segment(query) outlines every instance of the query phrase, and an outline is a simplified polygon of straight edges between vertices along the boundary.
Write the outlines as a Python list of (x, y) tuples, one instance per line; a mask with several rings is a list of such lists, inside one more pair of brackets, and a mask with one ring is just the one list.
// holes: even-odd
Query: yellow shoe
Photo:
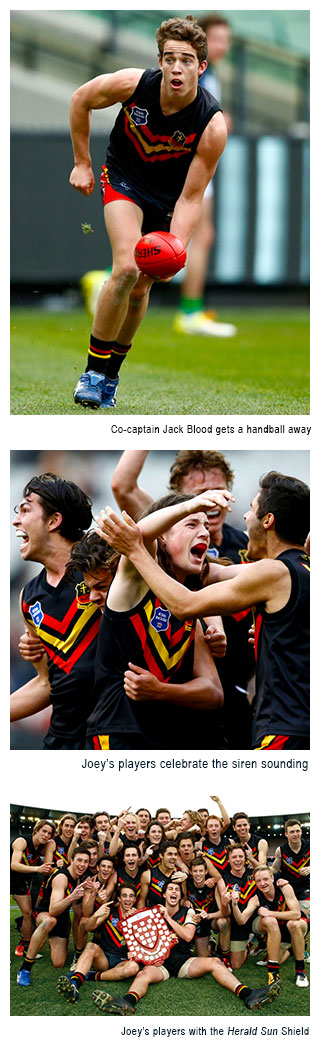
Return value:
[(177, 313), (174, 318), (173, 325), (173, 331), (178, 334), (183, 334), (207, 336), (224, 338), (229, 337), (233, 337), (237, 332), (237, 328), (231, 324), (216, 322), (206, 313), (202, 311), (198, 311), (190, 314), (182, 312)]

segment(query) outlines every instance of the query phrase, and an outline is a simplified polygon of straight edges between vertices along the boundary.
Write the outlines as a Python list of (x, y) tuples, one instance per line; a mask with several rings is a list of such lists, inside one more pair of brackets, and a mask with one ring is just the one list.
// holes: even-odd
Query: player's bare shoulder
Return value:
[(227, 132), (226, 123), (222, 112), (219, 111), (211, 117), (202, 134), (197, 149), (197, 154), (204, 159), (208, 166), (215, 165), (222, 154), (226, 145), (227, 139)]
[(76, 105), (81, 105), (85, 108), (98, 109), (110, 106), (116, 103), (122, 103), (129, 99), (135, 90), (144, 71), (143, 69), (133, 68), (125, 68), (109, 74), (102, 74), (96, 77), (79, 87), (74, 93), (71, 104), (72, 108)]

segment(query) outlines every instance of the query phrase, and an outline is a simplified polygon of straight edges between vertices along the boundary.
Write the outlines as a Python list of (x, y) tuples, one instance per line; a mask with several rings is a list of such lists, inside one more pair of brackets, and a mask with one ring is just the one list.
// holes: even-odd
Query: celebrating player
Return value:
[(207, 46), (206, 35), (191, 15), (184, 18), (172, 18), (162, 23), (157, 32), (160, 70), (132, 68), (97, 77), (77, 90), (72, 99), (70, 120), (75, 164), (70, 176), (71, 185), (86, 196), (93, 192), (95, 183), (89, 148), (91, 110), (105, 108), (120, 102), (121, 108), (111, 135), (101, 182), (106, 226), (113, 253), (112, 273), (99, 294), (85, 373), (81, 376), (74, 393), (75, 403), (93, 408), (115, 406), (119, 369), (131, 348), (132, 340), (145, 314), (152, 280), (139, 273), (134, 257), (134, 249), (142, 231), (169, 230), (186, 245), (199, 218), (204, 191), (215, 170), (226, 143), (226, 127), (220, 104), (197, 82), (206, 68)]
[(231, 613), (241, 611), (255, 604), (258, 612), (256, 631), (257, 652), (256, 707), (254, 726), (254, 745), (258, 748), (309, 748), (309, 600), (310, 560), (303, 547), (309, 530), (309, 487), (298, 479), (272, 471), (261, 479), (260, 488), (245, 516), (249, 537), (248, 556), (257, 561), (240, 568), (236, 576), (217, 585), (209, 585), (196, 592), (189, 591), (161, 569), (145, 547), (140, 530), (127, 515), (122, 521), (110, 510), (101, 525), (112, 546), (128, 556), (152, 591), (161, 599), (168, 610), (181, 620), (204, 616), (209, 613)]

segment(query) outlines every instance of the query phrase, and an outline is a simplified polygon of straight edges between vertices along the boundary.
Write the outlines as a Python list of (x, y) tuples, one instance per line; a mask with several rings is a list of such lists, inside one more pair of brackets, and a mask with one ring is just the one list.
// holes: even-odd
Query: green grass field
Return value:
[[(136, 337), (130, 361), (123, 366), (119, 388), (117, 409), (103, 412), (107, 414), (175, 414), (179, 415), (206, 414), (300, 414), (309, 412), (309, 317), (306, 309), (270, 309), (219, 311), (219, 319), (231, 321), (239, 328), (237, 336), (229, 340), (172, 334), (173, 311), (168, 309), (150, 309)], [(85, 368), (90, 321), (84, 310), (54, 314), (16, 308), (12, 313), (12, 361), (11, 413), (16, 414), (72, 414), (94, 416), (94, 411), (82, 409), (73, 403), (72, 392), (79, 375)]]
[[(282, 966), (281, 973), (283, 988), (279, 997), (272, 1005), (265, 1006), (261, 1011), (250, 1013), (235, 996), (215, 983), (210, 974), (197, 981), (179, 981), (175, 979), (150, 987), (148, 994), (139, 1004), (136, 1016), (178, 1016), (189, 1017), (224, 1016), (267, 1021), (269, 1017), (297, 1016), (304, 1017), (309, 1015), (310, 989), (297, 989), (294, 983), (294, 963), (292, 957)], [(55, 970), (50, 962), (48, 943), (43, 949), (43, 958), (35, 963), (31, 975), (33, 987), (17, 987), (16, 974), (21, 965), (21, 960), (13, 955), (18, 936), (14, 928), (11, 934), (11, 1015), (97, 1016), (102, 1015), (90, 998), (96, 984), (88, 983), (81, 989), (79, 1004), (68, 1005), (55, 989), (59, 975), (69, 973), (69, 964), (62, 970)], [(256, 966), (254, 959), (248, 959), (238, 978), (252, 988), (266, 985), (266, 968)], [(108, 983), (100, 984), (101, 988), (115, 995), (122, 995), (130, 988), (129, 980), (121, 983), (113, 983), (110, 989)], [(12, 908), (11, 915), (12, 928), (17, 910)], [(70, 939), (70, 957), (72, 948)]]

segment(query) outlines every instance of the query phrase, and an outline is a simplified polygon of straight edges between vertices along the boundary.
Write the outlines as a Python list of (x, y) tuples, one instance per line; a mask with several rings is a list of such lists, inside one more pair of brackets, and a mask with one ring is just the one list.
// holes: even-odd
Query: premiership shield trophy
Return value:
[(161, 965), (169, 955), (171, 949), (178, 941), (176, 934), (170, 929), (163, 915), (163, 908), (160, 904), (150, 908), (144, 908), (122, 921), (121, 927), (131, 957), (138, 962), (148, 965)]

